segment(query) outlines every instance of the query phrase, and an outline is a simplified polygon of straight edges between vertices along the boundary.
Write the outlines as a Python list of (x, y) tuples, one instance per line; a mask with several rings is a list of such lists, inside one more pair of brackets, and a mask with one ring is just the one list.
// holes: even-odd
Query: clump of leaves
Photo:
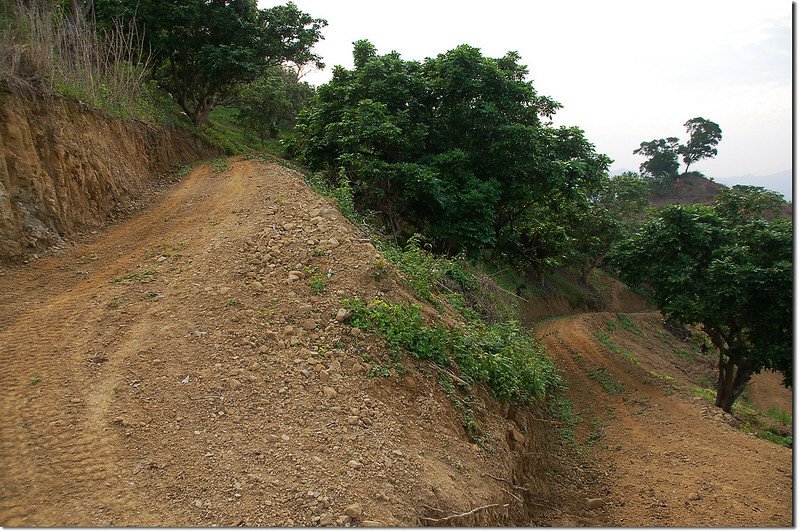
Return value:
[(322, 273), (316, 272), (310, 279), (309, 283), (310, 285), (312, 295), (318, 295), (327, 291), (326, 280), (325, 276)]
[(561, 383), (551, 360), (545, 354), (542, 346), (534, 342), (516, 321), (489, 325), (477, 320), (462, 327), (449, 328), (442, 325), (427, 325), (423, 320), (419, 305), (394, 305), (378, 299), (368, 305), (359, 299), (343, 300), (343, 306), (352, 312), (351, 324), (357, 328), (374, 331), (386, 341), (389, 349), (395, 352), (403, 351), (418, 359), (429, 360), (444, 368), (451, 368), (459, 373), (459, 378), (469, 384), (484, 383), (499, 400), (512, 402), (525, 403), (544, 397)]
[(225, 172), (229, 166), (228, 159), (225, 157), (214, 159), (211, 163), (214, 172), (219, 173)]

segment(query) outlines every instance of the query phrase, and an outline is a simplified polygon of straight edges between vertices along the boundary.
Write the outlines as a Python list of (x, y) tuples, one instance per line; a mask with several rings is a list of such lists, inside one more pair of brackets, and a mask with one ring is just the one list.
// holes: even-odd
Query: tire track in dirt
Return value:
[[(789, 449), (749, 436), (726, 424), (703, 416), (703, 406), (694, 398), (666, 387), (651, 371), (663, 369), (669, 357), (652, 337), (660, 326), (660, 315), (656, 313), (630, 314), (630, 318), (651, 336), (618, 332), (637, 359), (637, 364), (603, 347), (594, 335), (594, 331), (605, 331), (608, 321), (617, 319), (612, 313), (589, 313), (541, 323), (537, 330), (568, 383), (568, 396), (586, 420), (590, 416), (601, 437), (590, 447), (601, 467), (605, 467), (608, 480), (603, 496), (607, 503), (597, 514), (598, 526), (792, 526), (792, 453)], [(622, 387), (620, 393), (611, 393), (599, 383), (608, 376)], [(578, 435), (584, 439), (591, 428), (584, 427)]]
[(88, 501), (106, 501), (97, 508), (104, 514), (108, 500), (124, 514), (126, 506), (138, 504), (115, 479), (118, 458), (113, 451), (119, 446), (110, 430), (107, 412), (114, 388), (120, 384), (126, 356), (136, 350), (137, 341), (148, 334), (146, 322), (136, 322), (126, 331), (126, 325), (108, 319), (105, 306), (117, 293), (109, 282), (126, 275), (146, 258), (152, 248), (166, 239), (190, 239), (203, 230), (200, 220), (229, 208), (228, 195), (220, 193), (220, 203), (205, 201), (222, 180), (202, 168), (184, 181), (165, 200), (133, 221), (113, 227), (107, 236), (85, 246), (75, 265), (64, 264), (62, 255), (45, 258), (36, 264), (36, 269), (24, 270), (0, 279), (0, 387), (4, 389), (0, 413), (0, 462), (4, 467), (4, 479), (0, 484), (0, 523), (8, 525), (87, 525), (85, 520), (70, 521), (70, 515), (85, 515), (88, 509), (77, 507)]

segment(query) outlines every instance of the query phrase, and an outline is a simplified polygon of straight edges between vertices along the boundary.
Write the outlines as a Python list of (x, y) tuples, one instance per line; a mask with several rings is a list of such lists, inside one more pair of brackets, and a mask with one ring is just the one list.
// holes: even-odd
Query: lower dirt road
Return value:
[(675, 372), (668, 362), (663, 341), (656, 341), (663, 330), (658, 313), (629, 314), (638, 333), (625, 331), (618, 323), (613, 338), (621, 355), (603, 347), (594, 333), (608, 330), (607, 323), (618, 320), (612, 313), (594, 313), (567, 317), (541, 324), (537, 330), (566, 377), (569, 397), (588, 426), (578, 438), (594, 440), (599, 469), (607, 475), (605, 503), (595, 525), (618, 526), (674, 526), (689, 527), (712, 526), (737, 527), (770, 526), (792, 526), (792, 450), (743, 433), (727, 424), (724, 417), (698, 399), (671, 388), (670, 382), (681, 382), (679, 371), (672, 381), (666, 376)]

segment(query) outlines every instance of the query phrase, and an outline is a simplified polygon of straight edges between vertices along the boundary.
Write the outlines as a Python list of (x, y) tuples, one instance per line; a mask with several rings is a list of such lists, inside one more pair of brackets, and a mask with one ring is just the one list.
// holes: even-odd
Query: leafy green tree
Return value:
[(195, 125), (203, 125), (214, 106), (228, 99), (239, 85), (257, 79), (265, 69), (289, 63), (300, 65), (312, 63), (322, 66), (320, 59), (311, 49), (321, 37), (321, 30), (327, 23), (321, 19), (316, 19), (301, 11), (292, 3), (259, 10), (254, 0), (95, 0), (95, 6), (100, 21), (108, 21), (118, 17), (129, 20), (135, 19), (147, 44), (154, 54), (155, 76), (163, 88), (170, 92)]
[(396, 52), (380, 56), (369, 41), (354, 42), (354, 69), (335, 68), (331, 82), (319, 88), (315, 97), (299, 119), (297, 140), (288, 148), (314, 170), (326, 172), (333, 180), (341, 166), (352, 185), (358, 207), (379, 211), (388, 229), (399, 237), (421, 232), (442, 252), (497, 250), (504, 253), (524, 251), (518, 238), (536, 228), (539, 221), (531, 218), (533, 209), (548, 203), (547, 198), (558, 197), (570, 202), (580, 187), (604, 176), (610, 160), (596, 153), (579, 128), (553, 128), (548, 121), (560, 106), (550, 98), (539, 95), (525, 77), (527, 70), (513, 51), (499, 59), (484, 57), (478, 49), (465, 45), (421, 62), (403, 60)]
[(307, 83), (298, 80), (295, 73), (282, 67), (275, 67), (264, 70), (260, 77), (253, 81), (238, 87), (232, 99), (233, 104), (241, 121), (258, 134), (263, 142), (267, 138), (276, 136), (279, 131), (291, 129), (294, 125), (298, 114), (305, 103), (314, 93), (314, 88)]
[(653, 299), (666, 316), (688, 325), (700, 325), (719, 352), (716, 405), (728, 412), (754, 373), (768, 368), (784, 373), (784, 385), (791, 386), (792, 368), (792, 228), (788, 220), (767, 221), (757, 217), (729, 217), (730, 211), (718, 204), (712, 207), (671, 205), (665, 208), (638, 232), (616, 248), (613, 261), (625, 282), (632, 286), (644, 284), (651, 290)]
[(680, 148), (677, 137), (669, 137), (665, 139), (657, 139), (647, 142), (642, 142), (639, 148), (633, 151), (634, 154), (639, 154), (649, 159), (640, 165), (640, 170), (643, 175), (647, 175), (661, 179), (673, 178), (677, 175), (679, 167), (678, 158)]
[(748, 218), (757, 217), (763, 217), (769, 219), (776, 217), (787, 203), (781, 194), (760, 187), (745, 185), (735, 185), (730, 188), (725, 188), (715, 197), (716, 210), (727, 219), (737, 222), (741, 222)]
[(709, 120), (700, 117), (696, 117), (687, 121), (684, 125), (689, 135), (689, 140), (685, 145), (681, 145), (678, 152), (683, 156), (683, 160), (686, 165), (685, 173), (687, 172), (690, 165), (699, 160), (716, 156), (718, 152), (716, 147), (722, 138), (722, 133), (719, 125)]
[(565, 215), (562, 225), (566, 228), (566, 235), (569, 240), (568, 252), (569, 262), (577, 266), (582, 281), (587, 282), (589, 273), (602, 264), (613, 245), (629, 234), (643, 221), (648, 203), (648, 196), (650, 189), (649, 183), (634, 172), (626, 172), (619, 175), (603, 178), (593, 190), (584, 190), (584, 200), (565, 203), (560, 212)]

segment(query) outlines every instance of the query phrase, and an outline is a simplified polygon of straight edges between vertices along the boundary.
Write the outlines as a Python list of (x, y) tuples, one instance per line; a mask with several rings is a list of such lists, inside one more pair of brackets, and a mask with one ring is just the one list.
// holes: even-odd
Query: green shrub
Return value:
[(415, 358), (431, 361), (444, 368), (457, 368), (460, 373), (460, 378), (470, 384), (484, 383), (499, 400), (513, 402), (526, 403), (545, 396), (561, 383), (553, 365), (539, 344), (534, 343), (516, 321), (489, 325), (479, 321), (475, 321), (461, 328), (450, 329), (441, 325), (429, 325), (423, 322), (419, 305), (394, 305), (378, 299), (368, 305), (359, 299), (344, 300), (343, 305), (352, 311), (351, 324), (357, 328), (374, 331), (386, 341), (390, 350), (395, 352), (405, 351)]

